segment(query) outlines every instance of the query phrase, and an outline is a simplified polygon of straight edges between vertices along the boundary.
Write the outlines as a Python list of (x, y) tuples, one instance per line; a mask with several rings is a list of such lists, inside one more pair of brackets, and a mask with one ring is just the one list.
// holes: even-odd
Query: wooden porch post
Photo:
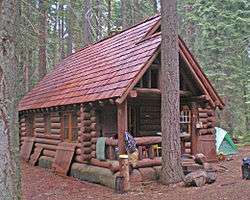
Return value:
[(125, 145), (125, 140), (124, 136), (125, 130), (126, 132), (128, 128), (127, 125), (128, 124), (127, 121), (128, 121), (127, 116), (128, 115), (127, 110), (127, 100), (124, 100), (124, 102), (120, 104), (117, 105), (117, 117), (118, 135), (118, 140), (119, 154), (126, 154)]
[(127, 132), (128, 126), (128, 121), (127, 104), (127, 100), (125, 99), (123, 103), (117, 105), (117, 117), (118, 133), (118, 137), (119, 157), (120, 176), (124, 177), (124, 182), (122, 186), (123, 187), (123, 191), (126, 192), (128, 191), (130, 187), (129, 180), (129, 167), (128, 158), (126, 154), (127, 154), (125, 148), (125, 139), (124, 134), (126, 130)]

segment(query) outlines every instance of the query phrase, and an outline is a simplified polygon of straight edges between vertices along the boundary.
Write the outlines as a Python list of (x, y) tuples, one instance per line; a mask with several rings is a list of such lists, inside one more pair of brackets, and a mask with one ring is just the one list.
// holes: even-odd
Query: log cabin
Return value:
[[(70, 175), (86, 180), (114, 187), (114, 179), (116, 172), (120, 170), (115, 151), (115, 147), (119, 145), (120, 153), (124, 153), (124, 132), (127, 131), (133, 135), (137, 143), (139, 155), (139, 161), (133, 169), (142, 174), (148, 172), (149, 168), (156, 170), (156, 167), (161, 165), (161, 116), (161, 78), (161, 53), (160, 49), (161, 35), (160, 16), (154, 16), (126, 30), (82, 49), (65, 58), (30, 91), (24, 97), (19, 104), (19, 114), (21, 146), (21, 154), (24, 159), (34, 164), (38, 163), (40, 166), (52, 168), (59, 174)], [(202, 153), (210, 160), (216, 160), (215, 141), (215, 109), (223, 109), (225, 105), (180, 36), (178, 41), (179, 47), (180, 95), (180, 128), (181, 150), (182, 154), (193, 154)], [(98, 160), (96, 154), (96, 144), (99, 137), (105, 137), (105, 160)], [(119, 138), (114, 137), (117, 133)]]

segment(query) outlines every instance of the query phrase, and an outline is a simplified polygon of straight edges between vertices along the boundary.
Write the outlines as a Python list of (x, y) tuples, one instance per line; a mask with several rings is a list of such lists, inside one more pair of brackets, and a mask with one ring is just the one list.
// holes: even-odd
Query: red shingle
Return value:
[(136, 77), (145, 64), (157, 49), (160, 43), (160, 37), (157, 37), (138, 43), (145, 35), (157, 22), (161, 18), (157, 16), (118, 34), (81, 50), (71, 55), (63, 60), (56, 66), (55, 70), (48, 74), (23, 98), (19, 104), (19, 111), (23, 110), (40, 108), (71, 104), (76, 103), (80, 103), (116, 97), (121, 97), (128, 87)]

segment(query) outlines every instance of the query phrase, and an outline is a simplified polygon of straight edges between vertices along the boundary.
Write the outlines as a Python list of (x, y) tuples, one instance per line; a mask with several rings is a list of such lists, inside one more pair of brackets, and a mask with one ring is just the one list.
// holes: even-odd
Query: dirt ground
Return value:
[(243, 157), (250, 156), (250, 146), (239, 149), (240, 153), (232, 158), (234, 160), (221, 162), (216, 164), (215, 167), (219, 170), (217, 174), (218, 176), (217, 181), (213, 184), (204, 186), (199, 188), (193, 187), (184, 187), (182, 184), (167, 186), (162, 185), (158, 183), (149, 183), (137, 188), (132, 188), (132, 191), (124, 195), (115, 194), (113, 190), (106, 187), (77, 180), (70, 177), (61, 177), (56, 175), (50, 171), (39, 167), (32, 167), (24, 163), (22, 165), (22, 185), (23, 199), (28, 200), (79, 200), (116, 199), (120, 199), (124, 200), (128, 199), (133, 200), (133, 199), (158, 200), (164, 199), (179, 200), (185, 199), (190, 200), (220, 200), (250, 200), (250, 180), (241, 180), (241, 161)]

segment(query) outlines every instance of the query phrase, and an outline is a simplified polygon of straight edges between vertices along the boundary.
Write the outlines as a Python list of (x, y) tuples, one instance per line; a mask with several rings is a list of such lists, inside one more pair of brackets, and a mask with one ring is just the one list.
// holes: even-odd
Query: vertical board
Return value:
[(57, 148), (54, 162), (52, 166), (52, 168), (55, 172), (56, 173), (60, 175), (67, 175), (70, 168), (71, 163), (73, 158), (76, 146), (76, 144), (66, 143), (67, 142), (63, 142), (59, 144)]
[(31, 156), (29, 162), (32, 166), (36, 166), (35, 165), (37, 162), (43, 150), (43, 148), (41, 147), (36, 147), (33, 154)]
[(32, 138), (28, 137), (24, 139), (24, 142), (22, 146), (21, 145), (21, 150), (20, 155), (23, 160), (27, 162), (29, 161), (30, 155), (31, 155), (34, 144), (34, 138)]

